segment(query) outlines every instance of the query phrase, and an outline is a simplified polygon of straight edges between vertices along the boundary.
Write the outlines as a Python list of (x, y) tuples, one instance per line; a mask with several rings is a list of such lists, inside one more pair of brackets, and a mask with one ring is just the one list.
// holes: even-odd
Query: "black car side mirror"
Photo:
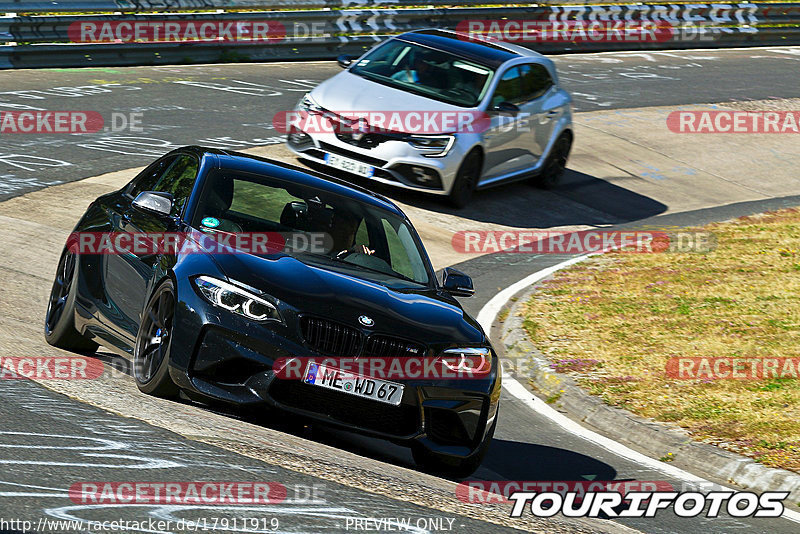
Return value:
[(510, 102), (504, 101), (494, 106), (493, 110), (501, 114), (514, 116), (520, 113), (520, 108), (516, 105)]
[(454, 268), (446, 267), (443, 271), (443, 279), (442, 284), (444, 290), (455, 296), (469, 297), (474, 295), (474, 291), (472, 279), (464, 273)]
[(345, 68), (349, 67), (352, 63), (355, 58), (353, 56), (347, 55), (340, 55), (337, 57), (337, 61), (340, 67)]
[(148, 191), (144, 191), (139, 193), (132, 203), (133, 207), (148, 213), (160, 216), (170, 216), (173, 205), (173, 201), (170, 195), (163, 193)]

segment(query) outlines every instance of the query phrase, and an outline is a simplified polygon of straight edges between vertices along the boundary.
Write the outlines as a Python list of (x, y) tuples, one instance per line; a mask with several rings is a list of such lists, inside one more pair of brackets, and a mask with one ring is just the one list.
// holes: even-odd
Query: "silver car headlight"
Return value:
[(438, 358), (446, 369), (453, 372), (474, 375), (483, 375), (487, 374), (491, 371), (492, 361), (492, 356), (490, 348), (454, 348), (443, 351)]
[(276, 306), (264, 298), (256, 295), (237, 286), (221, 280), (207, 276), (201, 276), (194, 279), (194, 283), (201, 293), (210, 303), (251, 320), (260, 322), (273, 321), (284, 322)]
[(407, 141), (410, 145), (417, 149), (427, 151), (422, 155), (429, 157), (441, 157), (446, 155), (455, 143), (455, 135), (409, 135)]
[(302, 98), (298, 104), (297, 109), (304, 111), (311, 113), (323, 113), (323, 108), (312, 98), (310, 93), (306, 93)]

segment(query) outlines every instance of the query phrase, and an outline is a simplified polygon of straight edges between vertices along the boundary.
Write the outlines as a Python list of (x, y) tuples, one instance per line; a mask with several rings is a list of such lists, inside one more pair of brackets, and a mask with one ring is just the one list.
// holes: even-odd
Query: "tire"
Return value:
[(450, 204), (458, 209), (464, 208), (469, 202), (477, 185), (482, 168), (482, 159), (481, 154), (477, 151), (472, 151), (466, 157), (459, 168), (451, 191), (447, 198)]
[(471, 456), (461, 459), (456, 459), (434, 453), (421, 446), (412, 446), (412, 455), (418, 467), (424, 471), (429, 473), (442, 475), (453, 478), (465, 478), (475, 472), (481, 464), (488, 450), (494, 435), (497, 424), (497, 416), (495, 416), (495, 420), (483, 441), (475, 452)]
[(172, 397), (176, 395), (178, 390), (169, 375), (169, 356), (172, 342), (176, 302), (174, 285), (171, 280), (167, 280), (155, 290), (146, 305), (134, 347), (133, 374), (138, 389), (147, 394), (159, 397)]
[(77, 277), (76, 269), (77, 265), (77, 256), (67, 248), (62, 253), (49, 299), (45, 319), (44, 332), (46, 341), (51, 345), (62, 349), (85, 353), (93, 353), (98, 349), (98, 344), (81, 335), (75, 328), (74, 320), (76, 289), (75, 281)]
[(571, 136), (565, 133), (558, 138), (553, 146), (540, 174), (536, 176), (532, 179), (532, 184), (543, 189), (551, 189), (559, 185), (563, 176), (570, 151), (572, 142)]

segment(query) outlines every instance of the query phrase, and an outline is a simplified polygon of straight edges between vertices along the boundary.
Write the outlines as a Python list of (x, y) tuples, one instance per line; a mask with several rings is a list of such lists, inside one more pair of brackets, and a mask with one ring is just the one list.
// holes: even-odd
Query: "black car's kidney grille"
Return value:
[(349, 357), (356, 357), (359, 353), (362, 341), (362, 335), (357, 329), (331, 321), (310, 317), (302, 317), (300, 322), (303, 338), (312, 349), (327, 355)]
[(422, 357), (426, 351), (422, 345), (402, 339), (384, 335), (377, 334), (373, 334), (367, 340), (363, 355), (369, 357), (380, 357), (393, 358), (417, 356)]
[(364, 336), (358, 329), (329, 320), (315, 317), (302, 316), (300, 322), (303, 339), (309, 347), (325, 355), (354, 358), (359, 356), (366, 357), (391, 358), (412, 357), (424, 357), (426, 352), (425, 346), (421, 344), (401, 338), (383, 334), (372, 334), (364, 340)]
[(360, 398), (353, 395), (303, 383), (299, 381), (277, 379), (271, 387), (269, 392), (273, 399), (287, 406), (327, 416), (337, 422), (399, 437), (412, 435), (418, 431), (420, 425), (418, 408), (410, 405), (393, 406), (373, 400)]

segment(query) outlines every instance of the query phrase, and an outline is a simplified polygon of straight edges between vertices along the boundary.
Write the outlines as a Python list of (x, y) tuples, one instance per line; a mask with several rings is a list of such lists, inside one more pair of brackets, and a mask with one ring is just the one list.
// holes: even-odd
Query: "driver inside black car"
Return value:
[(286, 205), (281, 216), (281, 225), (296, 230), (313, 233), (315, 232), (328, 234), (333, 242), (327, 254), (333, 257), (342, 258), (355, 253), (372, 255), (376, 252), (365, 244), (355, 245), (356, 236), (360, 222), (362, 221), (345, 212), (323, 204), (316, 199), (311, 199), (304, 202), (291, 202)]
[(336, 258), (344, 258), (352, 254), (358, 254), (373, 255), (376, 250), (368, 248), (367, 244), (355, 244), (358, 227), (361, 221), (340, 212), (334, 211), (329, 232), (333, 240), (334, 246), (333, 251)]

